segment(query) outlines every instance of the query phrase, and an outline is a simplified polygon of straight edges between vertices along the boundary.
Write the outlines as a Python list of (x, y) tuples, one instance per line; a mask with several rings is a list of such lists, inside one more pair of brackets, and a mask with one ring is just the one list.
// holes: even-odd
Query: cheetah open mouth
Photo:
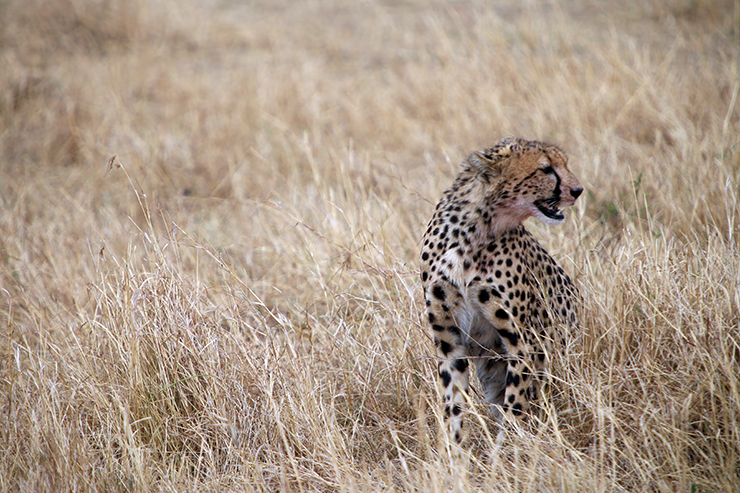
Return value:
[(564, 216), (558, 207), (559, 199), (558, 197), (553, 197), (546, 200), (537, 200), (534, 204), (543, 215), (551, 219), (558, 221), (562, 221), (564, 218)]

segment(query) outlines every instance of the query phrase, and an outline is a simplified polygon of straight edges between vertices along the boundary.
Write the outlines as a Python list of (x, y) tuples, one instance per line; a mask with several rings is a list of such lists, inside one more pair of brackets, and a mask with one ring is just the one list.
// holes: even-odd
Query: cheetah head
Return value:
[(553, 145), (511, 137), (507, 137), (489, 149), (473, 152), (467, 159), (483, 188), (484, 208), (491, 209), (491, 222), (494, 229), (514, 227), (527, 218), (533, 216), (546, 223), (553, 224), (561, 223), (564, 219), (563, 208), (573, 205), (584, 189), (567, 167), (567, 157), (562, 150)]

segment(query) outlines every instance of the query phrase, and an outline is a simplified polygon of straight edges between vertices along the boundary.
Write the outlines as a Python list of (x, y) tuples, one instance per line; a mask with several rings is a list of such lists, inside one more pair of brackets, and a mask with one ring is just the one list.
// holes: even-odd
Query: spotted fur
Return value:
[(462, 412), (469, 381), (469, 360), (475, 365), (486, 402), (493, 404), (493, 413), (501, 418), (501, 412), (513, 418), (523, 415), (536, 397), (545, 373), (549, 353), (554, 343), (563, 345), (570, 329), (577, 325), (578, 292), (571, 280), (521, 223), (531, 215), (547, 223), (560, 223), (564, 218), (560, 208), (572, 205), (584, 189), (567, 167), (567, 157), (558, 147), (539, 142), (507, 137), (492, 147), (471, 153), (462, 164), (460, 172), (437, 206), (424, 236), (421, 254), (421, 274), (427, 315), (439, 359), (438, 374), (444, 401), (444, 413), (451, 439), (460, 444), (463, 438)]

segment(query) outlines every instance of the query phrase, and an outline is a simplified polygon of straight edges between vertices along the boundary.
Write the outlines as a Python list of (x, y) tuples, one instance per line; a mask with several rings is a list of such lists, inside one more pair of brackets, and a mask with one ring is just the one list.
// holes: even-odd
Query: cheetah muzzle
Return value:
[(535, 399), (546, 375), (548, 356), (557, 344), (563, 346), (568, 336), (578, 325), (577, 313), (580, 297), (571, 280), (521, 223), (530, 216), (552, 224), (564, 221), (563, 208), (573, 205), (584, 189), (568, 169), (566, 156), (557, 146), (508, 136), (489, 149), (472, 152), (463, 162), (458, 175), (437, 206), (424, 236), (421, 258), (421, 276), (428, 319), (439, 359), (438, 374), (443, 397), (445, 419), (450, 439), (459, 444), (463, 439), (462, 413), (469, 382), (469, 361), (475, 365), (486, 402), (492, 404), (494, 416), (514, 418), (524, 414)]

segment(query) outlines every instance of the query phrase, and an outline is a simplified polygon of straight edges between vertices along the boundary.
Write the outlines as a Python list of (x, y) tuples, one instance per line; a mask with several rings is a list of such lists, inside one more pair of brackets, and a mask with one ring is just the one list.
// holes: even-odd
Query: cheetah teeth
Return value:
[(564, 219), (564, 216), (558, 207), (554, 204), (552, 200), (543, 201), (535, 203), (535, 205), (545, 216), (554, 220), (560, 221)]

